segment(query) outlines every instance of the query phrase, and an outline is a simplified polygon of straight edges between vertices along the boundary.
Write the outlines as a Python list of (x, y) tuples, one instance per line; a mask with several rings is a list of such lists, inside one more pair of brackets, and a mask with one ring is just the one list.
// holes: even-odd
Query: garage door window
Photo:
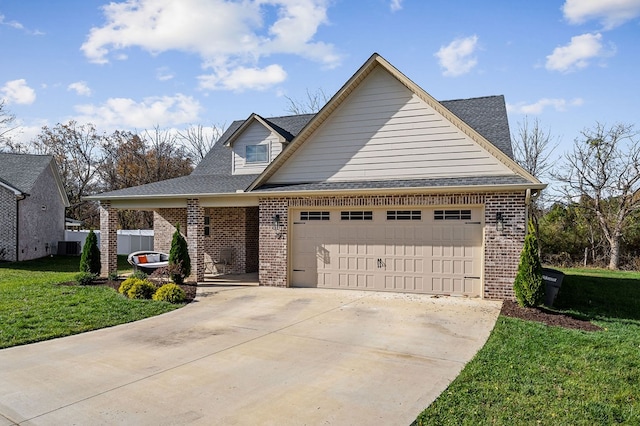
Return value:
[(471, 210), (434, 210), (434, 220), (471, 220)]
[(319, 220), (324, 221), (330, 221), (330, 211), (304, 211), (300, 213), (300, 221), (315, 221)]
[(422, 220), (422, 212), (419, 210), (388, 210), (387, 213), (387, 221), (406, 220)]
[(341, 211), (341, 220), (343, 221), (347, 220), (352, 221), (369, 221), (373, 220), (373, 211)]

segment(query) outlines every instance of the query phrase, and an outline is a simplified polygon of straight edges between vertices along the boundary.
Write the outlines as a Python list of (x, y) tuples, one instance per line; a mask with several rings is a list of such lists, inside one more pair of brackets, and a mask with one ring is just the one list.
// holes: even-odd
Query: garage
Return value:
[(483, 208), (478, 206), (462, 207), (423, 208), (383, 208), (294, 209), (290, 210), (291, 247), (290, 278), (292, 286), (441, 294), (475, 297), (482, 296)]

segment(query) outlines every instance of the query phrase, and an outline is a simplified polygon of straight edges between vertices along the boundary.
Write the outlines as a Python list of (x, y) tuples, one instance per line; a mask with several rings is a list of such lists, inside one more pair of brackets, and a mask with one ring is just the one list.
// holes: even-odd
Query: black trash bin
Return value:
[(551, 307), (555, 301), (563, 280), (564, 274), (560, 271), (548, 268), (542, 268), (542, 276), (545, 286), (545, 305)]

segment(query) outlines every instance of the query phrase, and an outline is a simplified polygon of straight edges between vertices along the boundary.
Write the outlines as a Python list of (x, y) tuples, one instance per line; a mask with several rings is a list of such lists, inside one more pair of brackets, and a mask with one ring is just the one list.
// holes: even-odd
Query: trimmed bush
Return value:
[(92, 228), (85, 241), (80, 261), (80, 272), (87, 272), (98, 275), (100, 274), (101, 268), (100, 252), (98, 246), (97, 237)]
[(162, 286), (156, 291), (152, 298), (156, 301), (164, 301), (175, 304), (184, 302), (186, 295), (183, 289), (179, 286), (173, 283), (169, 283)]
[(77, 284), (81, 285), (90, 285), (97, 277), (97, 275), (89, 272), (81, 272), (77, 274), (74, 277)]
[(514, 284), (514, 291), (518, 304), (523, 307), (532, 307), (541, 305), (544, 300), (544, 286), (542, 278), (542, 270), (538, 250), (538, 243), (533, 222), (529, 221), (528, 232), (525, 238), (524, 245), (520, 258), (520, 262)]
[(128, 292), (131, 288), (137, 281), (141, 281), (141, 279), (132, 276), (124, 280), (120, 285), (118, 291), (121, 294), (128, 296)]
[(138, 269), (134, 271), (130, 276), (131, 277), (143, 280), (147, 278), (148, 276), (148, 274), (147, 274), (141, 270)]
[(132, 299), (151, 299), (156, 291), (156, 286), (151, 282), (147, 280), (137, 280), (131, 287), (127, 292), (128, 297)]
[[(178, 284), (182, 284), (185, 278), (191, 274), (191, 264), (186, 241), (180, 232), (180, 228), (179, 224), (176, 224), (176, 230), (173, 235), (168, 262), (172, 281)], [(173, 272), (174, 269), (178, 272)], [(176, 268), (172, 268), (174, 265)]]

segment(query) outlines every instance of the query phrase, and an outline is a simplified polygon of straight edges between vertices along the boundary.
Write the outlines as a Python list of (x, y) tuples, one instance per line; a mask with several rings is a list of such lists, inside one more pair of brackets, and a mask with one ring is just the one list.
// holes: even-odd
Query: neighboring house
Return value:
[(65, 209), (69, 204), (55, 161), (52, 156), (24, 154), (0, 153), (0, 260), (21, 261), (43, 257), (56, 252), (58, 242), (64, 240), (65, 220)]
[(190, 176), (92, 196), (101, 203), (103, 273), (116, 270), (115, 241), (118, 209), (154, 210), (155, 249), (167, 252), (176, 223), (180, 223), (192, 256), (192, 279), (203, 281), (206, 261), (218, 258), (222, 248), (232, 248), (234, 255), (230, 273), (259, 272), (260, 285), (381, 290), (494, 298), (513, 298), (512, 286), (525, 236), (527, 205), (545, 186), (514, 162), (504, 99), (499, 96), (438, 102), (380, 56), (374, 53), (317, 114), (267, 118), (254, 114), (242, 121), (234, 122)]

